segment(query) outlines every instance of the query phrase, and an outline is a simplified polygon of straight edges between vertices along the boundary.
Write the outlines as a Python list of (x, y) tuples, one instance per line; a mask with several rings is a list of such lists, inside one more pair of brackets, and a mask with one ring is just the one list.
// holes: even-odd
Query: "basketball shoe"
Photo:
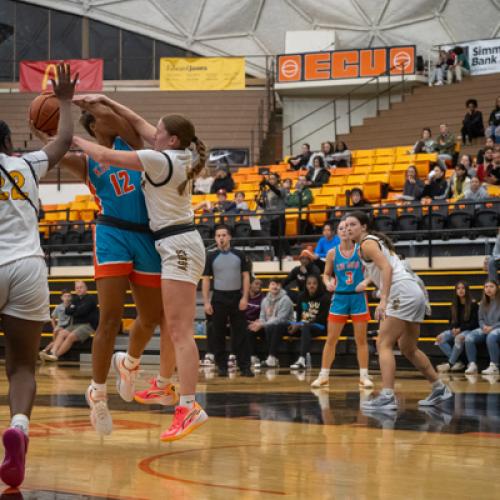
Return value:
[(124, 364), (127, 354), (123, 352), (118, 352), (112, 355), (112, 364), (117, 378), (116, 383), (117, 390), (123, 400), (127, 402), (130, 402), (134, 400), (135, 386), (135, 381), (140, 368), (138, 366), (132, 370), (127, 369)]
[(191, 409), (183, 406), (176, 406), (174, 417), (172, 423), (168, 429), (160, 436), (160, 440), (164, 442), (168, 442), (181, 439), (205, 423), (208, 419), (207, 414), (196, 401)]
[(5, 451), (4, 459), (0, 467), (0, 479), (6, 484), (12, 487), (17, 487), (23, 482), (25, 474), (25, 461), (29, 440), (28, 436), (20, 429), (15, 427), (11, 427), (4, 432), (2, 438)]
[(314, 388), (327, 388), (329, 385), (329, 376), (319, 375), (317, 379), (316, 379), (311, 383), (311, 387)]
[(372, 389), (374, 386), (374, 384), (370, 377), (367, 375), (362, 375), (364, 376), (360, 376), (359, 385), (360, 388), (367, 389)]
[(134, 396), (136, 402), (147, 405), (150, 404), (157, 404), (165, 406), (169, 406), (177, 404), (179, 400), (179, 397), (173, 384), (169, 384), (162, 388), (158, 387), (156, 377), (153, 377), (150, 381), (150, 386), (142, 391), (137, 391)]
[(87, 390), (85, 395), (87, 403), (91, 409), (90, 420), (92, 425), (98, 434), (103, 435), (110, 435), (113, 427), (112, 418), (107, 405), (107, 397), (105, 393), (93, 389), (92, 385), (90, 385)]
[(398, 402), (394, 394), (388, 394), (381, 392), (377, 397), (370, 399), (362, 401), (360, 405), (361, 410), (366, 411), (380, 411), (384, 412), (388, 410), (398, 410)]

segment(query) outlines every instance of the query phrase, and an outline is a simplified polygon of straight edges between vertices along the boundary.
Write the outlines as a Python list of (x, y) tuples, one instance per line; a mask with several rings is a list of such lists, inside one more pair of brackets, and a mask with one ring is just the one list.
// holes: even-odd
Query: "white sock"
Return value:
[(11, 427), (13, 428), (17, 428), (21, 430), (27, 435), (28, 435), (29, 429), (29, 419), (26, 415), (22, 414), (17, 414), (12, 417), (11, 423)]
[(98, 392), (107, 393), (107, 387), (106, 383), (102, 384), (98, 384), (93, 380), (92, 379), (91, 384), (93, 390)]
[(162, 389), (166, 387), (171, 384), (171, 378), (163, 377), (162, 376), (158, 374), (156, 377), (156, 383), (157, 387)]
[(140, 363), (140, 358), (135, 358), (131, 356), (127, 353), (125, 358), (124, 361), (124, 367), (129, 370), (134, 370)]
[(330, 371), (330, 369), (328, 368), (321, 368), (319, 375), (321, 377), (329, 377)]
[(432, 388), (435, 389), (439, 389), (443, 387), (444, 385), (444, 384), (441, 379), (440, 381), (439, 379), (432, 383)]
[(380, 395), (381, 394), (388, 396), (394, 396), (394, 390), (391, 388), (384, 388), (380, 391)]
[(195, 401), (195, 396), (194, 394), (192, 395), (181, 395), (180, 398), (179, 406), (181, 406), (189, 408), (189, 409), (193, 408)]
[(360, 371), (360, 378), (363, 378), (368, 377), (368, 369), (366, 368), (360, 368), (359, 373)]

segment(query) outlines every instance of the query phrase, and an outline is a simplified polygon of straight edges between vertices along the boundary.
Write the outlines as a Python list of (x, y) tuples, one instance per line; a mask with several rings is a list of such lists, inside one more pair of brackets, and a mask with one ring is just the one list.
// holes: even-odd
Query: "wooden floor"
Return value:
[[(387, 499), (500, 498), (500, 380), (458, 375), (449, 381), (456, 394), (454, 401), (440, 409), (423, 411), (417, 408), (417, 401), (427, 394), (429, 386), (414, 373), (402, 372), (396, 389), (402, 406), (396, 414), (364, 415), (359, 409), (359, 400), (368, 395), (359, 392), (354, 372), (336, 372), (330, 390), (312, 392), (309, 388), (312, 375), (291, 375), (287, 370), (261, 372), (256, 379), (222, 379), (201, 373), (198, 399), (211, 417), (207, 424), (183, 440), (170, 444), (161, 443), (157, 437), (170, 422), (172, 410), (124, 403), (117, 396), (111, 379), (109, 385), (115, 427), (111, 437), (100, 439), (90, 426), (83, 394), (90, 377), (89, 366), (40, 366), (39, 391), (31, 425), (27, 475), (20, 494), (5, 494), (0, 498), (51, 499), (105, 498), (142, 499), (274, 499), (285, 498), (324, 499)], [(1, 417), (3, 426), (9, 424), (5, 377), (2, 373)], [(155, 367), (146, 367), (139, 384), (144, 387)], [(380, 384), (380, 377), (375, 374), (375, 383)]]

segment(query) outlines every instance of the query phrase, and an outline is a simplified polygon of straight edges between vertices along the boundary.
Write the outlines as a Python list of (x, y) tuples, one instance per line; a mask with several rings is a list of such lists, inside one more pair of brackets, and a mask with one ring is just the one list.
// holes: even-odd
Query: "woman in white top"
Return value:
[(381, 233), (370, 234), (369, 229), (370, 220), (366, 213), (357, 211), (349, 214), (346, 220), (346, 229), (349, 236), (353, 241), (360, 244), (360, 256), (365, 267), (365, 277), (372, 282), (380, 291), (380, 302), (375, 311), (375, 319), (380, 320), (380, 326), (377, 344), (383, 387), (378, 397), (363, 402), (360, 407), (367, 411), (396, 410), (398, 403), (394, 393), (394, 383), (396, 366), (393, 351), (396, 342), (402, 353), (432, 384), (432, 392), (426, 399), (419, 401), (419, 405), (426, 406), (436, 405), (452, 397), (452, 393), (439, 378), (428, 358), (417, 346), (420, 330), (420, 325), (424, 319), (426, 308), (426, 300), (423, 291), (406, 269), (394, 250), (391, 240)]
[[(205, 164), (206, 152), (204, 144), (196, 138), (193, 123), (179, 115), (168, 115), (158, 121), (156, 128), (129, 109), (111, 100), (112, 108), (130, 123), (144, 140), (155, 146), (152, 150), (126, 151), (113, 150), (76, 137), (74, 143), (97, 161), (103, 167), (113, 165), (128, 169), (144, 171), (144, 190), (150, 225), (162, 263), (162, 297), (167, 331), (174, 345), (180, 382), (180, 403), (177, 407), (171, 426), (161, 436), (161, 441), (172, 441), (182, 438), (204, 423), (208, 418), (205, 412), (195, 400), (199, 356), (193, 333), (196, 301), (196, 288), (204, 268), (205, 260), (205, 249), (201, 238), (194, 224), (194, 216), (191, 203), (190, 184)], [(194, 144), (197, 151), (196, 155), (188, 148)]]
[(201, 170), (200, 174), (196, 179), (194, 183), (194, 194), (210, 194), (212, 185), (214, 181), (214, 177), (210, 175), (208, 168), (205, 167)]
[(71, 102), (78, 75), (71, 82), (69, 65), (59, 65), (57, 69), (57, 83), (52, 80), (53, 90), (59, 101), (59, 123), (57, 137), (41, 150), (18, 157), (13, 156), (13, 147), (10, 131), (6, 123), (0, 120), (0, 320), (5, 336), (6, 371), (9, 382), (9, 401), (12, 420), (10, 428), (4, 432), (2, 437), (6, 455), (0, 467), (0, 480), (14, 488), (23, 482), (25, 470), (25, 456), (27, 451), (29, 422), (36, 391), (36, 384), (34, 375), (43, 324), (50, 321), (47, 270), (39, 238), (38, 219), (39, 181), (51, 167), (55, 166), (69, 149), (73, 132)]

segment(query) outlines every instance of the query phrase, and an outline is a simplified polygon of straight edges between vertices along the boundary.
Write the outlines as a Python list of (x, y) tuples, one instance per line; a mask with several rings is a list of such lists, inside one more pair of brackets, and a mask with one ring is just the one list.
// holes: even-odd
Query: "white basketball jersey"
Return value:
[[(38, 216), (31, 204), (18, 192), (4, 172), (0, 168), (0, 266), (22, 258), (34, 256), (44, 256), (40, 243), (38, 224)], [(48, 169), (48, 158), (45, 152), (37, 151), (20, 157), (8, 156), (0, 152), (0, 163), (15, 181), (19, 187), (30, 199), (34, 206), (38, 208), (39, 199), (38, 180), (45, 175)], [(34, 178), (27, 161), (29, 161), (37, 178)]]

